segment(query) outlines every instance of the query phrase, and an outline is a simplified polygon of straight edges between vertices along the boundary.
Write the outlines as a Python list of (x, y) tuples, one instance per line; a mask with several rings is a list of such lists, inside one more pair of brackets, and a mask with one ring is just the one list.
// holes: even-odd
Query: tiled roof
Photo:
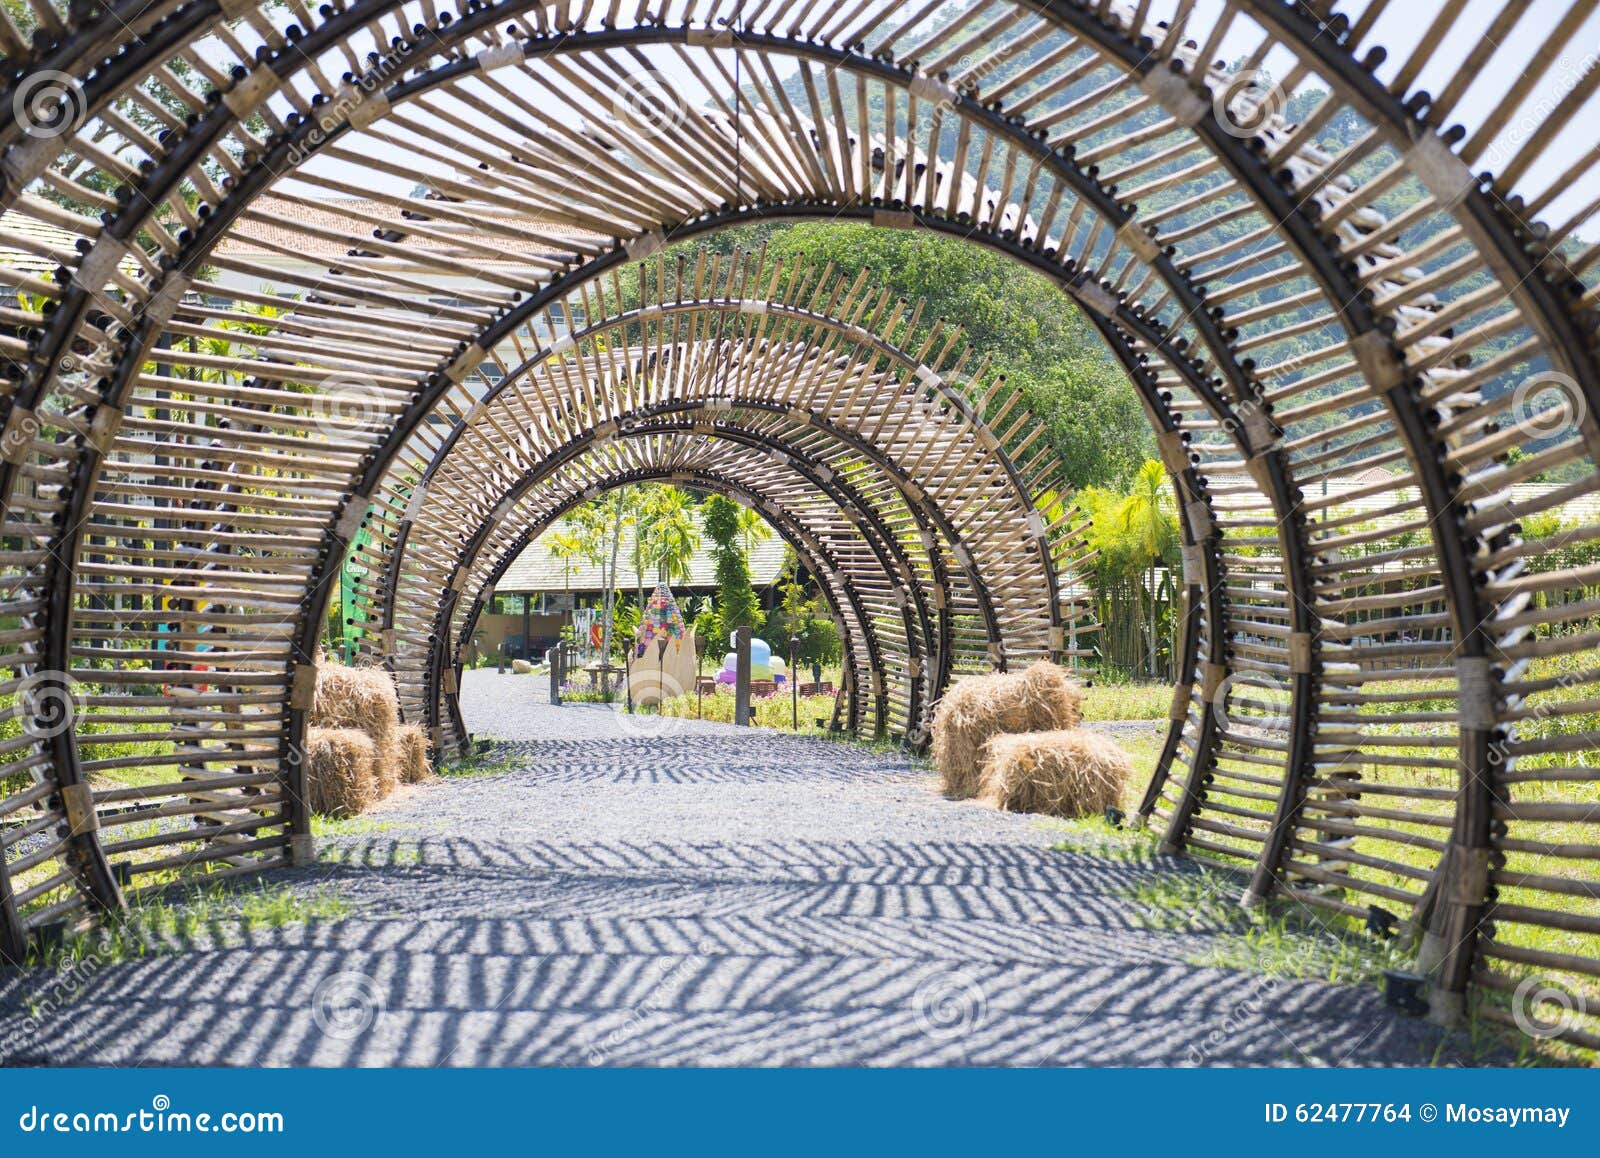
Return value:
[[(76, 235), (53, 225), (14, 212), (0, 215), (0, 264), (33, 276), (49, 280), (63, 260), (70, 262), (76, 258)], [(135, 274), (140, 266), (129, 256), (119, 264), (124, 273)], [(60, 253), (61, 260), (38, 253), (41, 247)]]

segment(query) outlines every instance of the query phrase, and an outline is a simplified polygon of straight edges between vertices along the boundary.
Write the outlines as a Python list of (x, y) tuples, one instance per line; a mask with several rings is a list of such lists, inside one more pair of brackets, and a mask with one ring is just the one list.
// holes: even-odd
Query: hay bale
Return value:
[(377, 749), (371, 738), (361, 730), (349, 728), (312, 728), (308, 730), (306, 749), (306, 781), (309, 806), (314, 813), (335, 817), (355, 816), (377, 800)]
[(398, 752), (397, 762), (401, 781), (408, 785), (429, 779), (432, 775), (429, 759), (429, 742), (426, 734), (420, 726), (412, 724), (400, 725), (396, 733)]
[(1100, 814), (1109, 806), (1119, 805), (1133, 770), (1129, 755), (1106, 735), (1079, 729), (996, 735), (983, 746), (982, 799), (1004, 810), (1074, 818)]
[(381, 753), (392, 748), (399, 723), (398, 697), (392, 674), (378, 667), (349, 667), (327, 659), (317, 663), (317, 681), (309, 721), (312, 727), (338, 729), (354, 728), (366, 733)]
[(954, 797), (972, 797), (979, 792), (982, 782), (981, 754), (984, 745), (995, 735), (1074, 728), (1081, 722), (1082, 689), (1072, 681), (1065, 669), (1043, 660), (1020, 672), (996, 674), (965, 679), (948, 689), (938, 704), (933, 721), (933, 758), (943, 777), (943, 791)]

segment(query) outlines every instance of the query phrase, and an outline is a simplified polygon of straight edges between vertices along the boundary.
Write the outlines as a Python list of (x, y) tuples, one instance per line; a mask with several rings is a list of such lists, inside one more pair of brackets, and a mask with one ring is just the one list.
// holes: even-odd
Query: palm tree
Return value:
[(1116, 516), (1124, 533), (1137, 545), (1138, 552), (1148, 571), (1148, 653), (1149, 675), (1157, 676), (1156, 599), (1157, 566), (1178, 546), (1178, 531), (1172, 494), (1164, 467), (1159, 461), (1145, 461), (1135, 476), (1132, 487), (1119, 506)]
[(688, 492), (678, 487), (666, 486), (659, 489), (650, 512), (651, 556), (657, 568), (658, 581), (669, 584), (676, 580), (688, 581), (693, 559), (700, 548), (702, 539), (693, 504)]
[(771, 538), (773, 533), (770, 527), (755, 508), (741, 507), (737, 517), (738, 530), (742, 540), (746, 559), (749, 560), (753, 543), (765, 542)]
[(574, 560), (582, 555), (584, 545), (581, 536), (573, 530), (560, 530), (552, 533), (548, 540), (548, 549), (551, 557), (563, 563), (565, 601), (570, 605), (570, 575)]
[(609, 664), (613, 630), (613, 616), (615, 607), (619, 557), (624, 529), (635, 524), (635, 498), (627, 493), (629, 488), (619, 488), (579, 506), (572, 511), (571, 519), (582, 543), (581, 551), (582, 557), (602, 568), (602, 661)]

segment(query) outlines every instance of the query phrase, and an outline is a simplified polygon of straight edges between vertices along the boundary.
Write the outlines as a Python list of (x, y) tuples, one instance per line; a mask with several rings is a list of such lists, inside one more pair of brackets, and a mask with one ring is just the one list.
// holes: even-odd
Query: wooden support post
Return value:
[(736, 668), (734, 724), (747, 727), (751, 721), (751, 628), (743, 625), (735, 632), (735, 652)]
[(26, 935), (14, 900), (8, 873), (3, 863), (0, 863), (0, 965), (22, 965), (26, 955)]

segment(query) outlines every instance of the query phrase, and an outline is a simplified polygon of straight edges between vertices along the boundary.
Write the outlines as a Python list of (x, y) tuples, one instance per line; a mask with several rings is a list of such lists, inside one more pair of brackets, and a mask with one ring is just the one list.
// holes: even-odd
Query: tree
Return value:
[(640, 505), (639, 528), (640, 558), (646, 565), (655, 569), (657, 581), (665, 583), (689, 579), (693, 560), (701, 545), (702, 537), (696, 518), (694, 501), (690, 493), (676, 486), (662, 485), (648, 488)]
[(716, 580), (718, 588), (718, 628), (724, 636), (741, 626), (756, 627), (760, 617), (759, 603), (750, 581), (747, 559), (739, 543), (742, 533), (740, 522), (741, 506), (722, 496), (713, 494), (704, 505), (704, 527), (706, 535), (713, 540), (716, 560)]
[(570, 578), (573, 560), (584, 555), (584, 543), (581, 534), (575, 529), (553, 531), (548, 540), (548, 549), (551, 557), (561, 561), (563, 565), (564, 585), (564, 595), (568, 597), (569, 604), (571, 591)]
[[(841, 644), (834, 621), (823, 611), (820, 592), (811, 582), (801, 582), (798, 561), (791, 550), (786, 550), (780, 594), (780, 604), (767, 623), (768, 641), (786, 655), (789, 637), (797, 636), (800, 640), (796, 655), (797, 662), (803, 664), (828, 664), (837, 661), (841, 654)], [(790, 678), (798, 679), (798, 673), (790, 673)]]
[(581, 540), (583, 557), (602, 569), (602, 655), (607, 663), (611, 654), (618, 571), (624, 530), (635, 522), (635, 498), (628, 488), (619, 488), (574, 509), (571, 519)]
[(1063, 477), (1074, 486), (1126, 486), (1154, 445), (1148, 421), (1126, 373), (1083, 312), (1064, 300), (1059, 287), (1001, 254), (963, 240), (917, 231), (883, 230), (855, 223), (804, 222), (735, 229), (695, 243), (727, 251), (737, 246), (750, 250), (764, 247), (769, 259), (805, 262), (847, 278), (862, 274), (908, 301), (926, 300), (918, 327), (893, 337), (914, 350), (927, 341), (940, 318), (960, 325), (972, 349), (971, 367), (989, 358), (991, 372), (970, 396), (975, 404), (999, 376), (1006, 380), (990, 401), (989, 418), (1019, 392), (1044, 426), (1044, 439), (1060, 460)]
[(1119, 511), (1123, 529), (1139, 546), (1141, 555), (1147, 562), (1149, 582), (1145, 592), (1148, 605), (1148, 647), (1149, 675), (1157, 676), (1156, 568), (1179, 547), (1179, 532), (1173, 508), (1173, 498), (1165, 470), (1160, 462), (1151, 460), (1144, 463), (1135, 476), (1133, 486)]
[(773, 533), (770, 527), (754, 508), (740, 508), (738, 515), (738, 526), (744, 552), (747, 562), (752, 550), (753, 544), (767, 541), (772, 538)]
[[(1157, 619), (1157, 570), (1161, 565), (1176, 566), (1181, 542), (1173, 497), (1162, 463), (1148, 460), (1140, 467), (1128, 492), (1121, 494), (1091, 487), (1079, 493), (1079, 505), (1091, 517), (1090, 542), (1097, 553), (1094, 563), (1094, 578), (1102, 622), (1109, 626), (1130, 621), (1143, 625), (1145, 666), (1149, 675), (1158, 675), (1159, 633)], [(1129, 591), (1133, 606), (1118, 605)]]

